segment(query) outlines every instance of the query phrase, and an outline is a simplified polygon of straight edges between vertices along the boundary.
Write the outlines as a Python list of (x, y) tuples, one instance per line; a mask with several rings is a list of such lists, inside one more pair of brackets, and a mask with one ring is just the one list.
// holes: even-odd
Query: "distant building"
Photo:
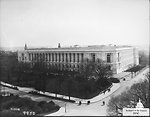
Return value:
[(58, 48), (27, 48), (27, 45), (25, 45), (25, 50), (21, 51), (18, 51), (18, 61), (27, 62), (34, 64), (36, 62), (41, 60), (47, 63), (48, 66), (54, 66), (60, 69), (61, 71), (62, 69), (69, 70), (74, 70), (76, 71), (82, 69), (82, 68), (86, 62), (90, 61), (97, 62), (100, 60), (104, 61), (110, 65), (109, 69), (113, 71), (114, 74), (116, 74), (128, 69), (129, 68), (135, 65), (137, 65), (139, 64), (139, 60), (138, 53), (137, 49), (131, 46), (121, 46), (111, 45), (107, 46), (105, 45), (81, 47), (80, 46), (62, 47), (61, 47), (59, 43)]

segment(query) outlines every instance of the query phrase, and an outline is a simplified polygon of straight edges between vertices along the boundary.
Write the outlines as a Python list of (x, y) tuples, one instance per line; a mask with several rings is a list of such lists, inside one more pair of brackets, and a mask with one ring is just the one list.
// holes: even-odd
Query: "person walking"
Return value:
[(105, 101), (103, 101), (103, 107), (105, 105)]

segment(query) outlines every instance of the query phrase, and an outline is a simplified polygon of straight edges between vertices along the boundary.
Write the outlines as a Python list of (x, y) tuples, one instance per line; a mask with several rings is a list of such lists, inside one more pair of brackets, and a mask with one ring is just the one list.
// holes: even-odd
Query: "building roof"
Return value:
[(54, 48), (29, 48), (25, 50), (30, 51), (111, 51), (118, 50), (122, 49), (120, 50), (124, 49), (128, 49), (132, 47), (133, 46), (119, 46), (113, 45), (115, 46), (109, 45), (110, 46), (102, 45), (94, 45), (90, 46), (82, 47), (76, 45), (74, 46), (68, 47)]

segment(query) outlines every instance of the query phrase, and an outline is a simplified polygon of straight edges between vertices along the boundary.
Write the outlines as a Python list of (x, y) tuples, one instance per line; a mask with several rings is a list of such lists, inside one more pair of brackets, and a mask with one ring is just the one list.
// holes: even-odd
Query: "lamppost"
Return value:
[(66, 112), (66, 104), (68, 103), (65, 103), (65, 114)]

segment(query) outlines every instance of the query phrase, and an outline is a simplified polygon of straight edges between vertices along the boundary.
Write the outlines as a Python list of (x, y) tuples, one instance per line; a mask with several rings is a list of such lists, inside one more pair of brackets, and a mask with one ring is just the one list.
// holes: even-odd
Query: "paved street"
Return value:
[[(54, 113), (47, 115), (49, 116), (53, 116), (57, 115), (56, 116), (60, 115), (67, 116), (106, 116), (107, 114), (107, 104), (109, 100), (112, 96), (115, 96), (126, 90), (127, 88), (131, 86), (135, 83), (140, 81), (140, 80), (144, 79), (144, 75), (142, 75), (148, 72), (149, 72), (149, 68), (148, 68), (142, 72), (132, 79), (130, 80), (124, 81), (120, 83), (120, 88), (116, 91), (107, 97), (95, 103), (91, 103), (90, 105), (83, 104), (80, 106), (79, 106), (76, 104), (67, 103), (66, 108), (66, 113), (65, 110), (65, 104), (59, 111), (59, 112)], [(102, 102), (105, 101), (105, 105), (103, 106), (102, 107)]]
[[(110, 92), (107, 92), (111, 94), (109, 94), (105, 93), (103, 97), (105, 98), (100, 98), (102, 99), (98, 101), (90, 104), (89, 105), (85, 104), (81, 104), (80, 107), (78, 104), (60, 101), (58, 100), (53, 100), (54, 102), (60, 106), (61, 106), (60, 110), (54, 113), (50, 114), (47, 115), (50, 116), (73, 116), (91, 116), (106, 116), (107, 114), (106, 109), (107, 111), (107, 104), (109, 100), (112, 96), (115, 96), (119, 94), (125, 90), (133, 84), (140, 81), (140, 80), (144, 78), (144, 74), (147, 72), (149, 72), (149, 68), (148, 68), (139, 74), (134, 78), (133, 79), (124, 81), (120, 83), (120, 87), (115, 90), (111, 93), (112, 89)], [(32, 100), (39, 101), (51, 101), (52, 99), (40, 96), (36, 96), (31, 94), (26, 94), (26, 92), (16, 90), (5, 87), (6, 88), (2, 88), (3, 90), (8, 91), (12, 93), (20, 95), (22, 97), (28, 97), (32, 99)], [(102, 102), (105, 101), (105, 105), (103, 107)], [(65, 111), (66, 109), (66, 113)]]

